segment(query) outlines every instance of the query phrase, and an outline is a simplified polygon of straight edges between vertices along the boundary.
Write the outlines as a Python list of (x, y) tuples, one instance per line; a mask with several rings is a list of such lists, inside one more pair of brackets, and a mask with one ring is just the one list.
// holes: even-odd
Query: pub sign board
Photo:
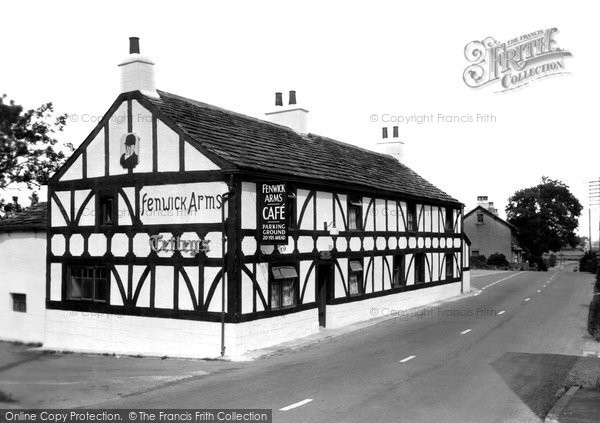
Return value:
[(268, 182), (268, 183), (258, 183), (258, 216), (259, 244), (265, 245), (284, 244), (288, 244), (287, 213), (286, 207), (287, 203), (287, 188), (285, 183)]

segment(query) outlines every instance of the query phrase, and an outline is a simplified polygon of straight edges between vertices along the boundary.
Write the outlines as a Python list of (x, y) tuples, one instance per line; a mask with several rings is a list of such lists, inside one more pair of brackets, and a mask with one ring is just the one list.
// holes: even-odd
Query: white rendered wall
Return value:
[[(218, 357), (221, 352), (221, 324), (217, 322), (209, 322), (135, 316), (115, 315), (57, 310), (47, 310), (46, 336), (44, 346), (49, 350), (137, 355), (201, 358)], [(247, 351), (266, 347), (313, 334), (319, 332), (317, 308), (296, 313), (236, 324), (226, 324), (226, 354), (230, 357), (236, 357)]]
[(471, 292), (470, 285), (470, 271), (466, 270), (468, 271), (463, 271), (463, 293), (467, 293)]
[[(46, 248), (46, 232), (11, 232), (13, 233), (0, 233), (0, 339), (25, 342), (42, 342), (44, 338), (45, 302)], [(26, 295), (27, 313), (13, 311), (13, 303), (11, 293), (20, 293)]]
[[(426, 288), (373, 298), (336, 305), (328, 305), (326, 312), (326, 320), (327, 328), (337, 328), (351, 324), (367, 320), (385, 315), (385, 310), (389, 310), (400, 311), (423, 306), (438, 301), (450, 298), (461, 294), (461, 282)], [(376, 310), (376, 313), (371, 310)]]

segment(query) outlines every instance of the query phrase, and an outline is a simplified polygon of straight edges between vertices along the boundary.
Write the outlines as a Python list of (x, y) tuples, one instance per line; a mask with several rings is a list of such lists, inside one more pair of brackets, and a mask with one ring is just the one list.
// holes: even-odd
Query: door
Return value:
[(318, 305), (319, 325), (326, 328), (326, 305), (330, 295), (333, 277), (333, 264), (329, 263), (324, 264), (319, 264), (317, 268), (316, 301)]

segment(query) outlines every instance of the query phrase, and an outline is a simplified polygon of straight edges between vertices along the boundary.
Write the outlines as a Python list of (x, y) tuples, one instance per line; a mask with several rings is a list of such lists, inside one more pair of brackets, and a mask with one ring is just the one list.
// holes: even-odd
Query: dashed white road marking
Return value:
[(499, 312), (498, 315), (501, 315), (505, 313), (505, 310), (503, 310)]
[(524, 302), (525, 301), (526, 302), (530, 301), (530, 298), (525, 298)]
[(279, 409), (279, 411), (288, 411), (295, 408), (299, 407), (313, 401), (313, 399), (306, 399), (298, 402)]
[(467, 330), (461, 332), (461, 333), (459, 334), (464, 335), (472, 331), (471, 329), (467, 329)]
[(500, 282), (504, 281), (520, 274), (524, 272), (519, 272), (517, 273), (512, 275), (494, 282), (487, 285), (481, 288), (483, 290), (496, 284)]
[(400, 363), (404, 363), (409, 361), (415, 358), (417, 356), (409, 356), (399, 361)]

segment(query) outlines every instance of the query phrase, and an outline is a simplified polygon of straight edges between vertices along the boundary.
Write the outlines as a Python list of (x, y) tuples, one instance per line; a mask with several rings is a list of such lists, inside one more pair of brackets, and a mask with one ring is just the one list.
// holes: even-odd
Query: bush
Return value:
[(486, 257), (483, 255), (472, 255), (470, 258), (470, 268), (477, 269), (484, 269), (487, 267), (486, 264)]
[(588, 330), (590, 334), (596, 341), (600, 341), (600, 295), (595, 295), (590, 305), (588, 317)]
[(508, 267), (509, 264), (504, 254), (499, 253), (495, 253), (490, 255), (487, 261), (487, 265), (489, 266), (502, 267)]
[(548, 264), (547, 262), (548, 267), (555, 267), (557, 259), (555, 254), (550, 254), (548, 258)]
[(584, 271), (595, 273), (598, 271), (598, 256), (596, 252), (587, 251), (581, 259), (580, 262), (579, 270), (583, 272)]
[(530, 266), (534, 268), (534, 270), (541, 271), (547, 271), (548, 266), (546, 261), (540, 256), (536, 257), (530, 257), (529, 262)]
[(600, 292), (600, 270), (599, 268), (597, 275), (596, 274), (596, 279), (594, 288), (595, 288), (594, 292), (596, 293)]

